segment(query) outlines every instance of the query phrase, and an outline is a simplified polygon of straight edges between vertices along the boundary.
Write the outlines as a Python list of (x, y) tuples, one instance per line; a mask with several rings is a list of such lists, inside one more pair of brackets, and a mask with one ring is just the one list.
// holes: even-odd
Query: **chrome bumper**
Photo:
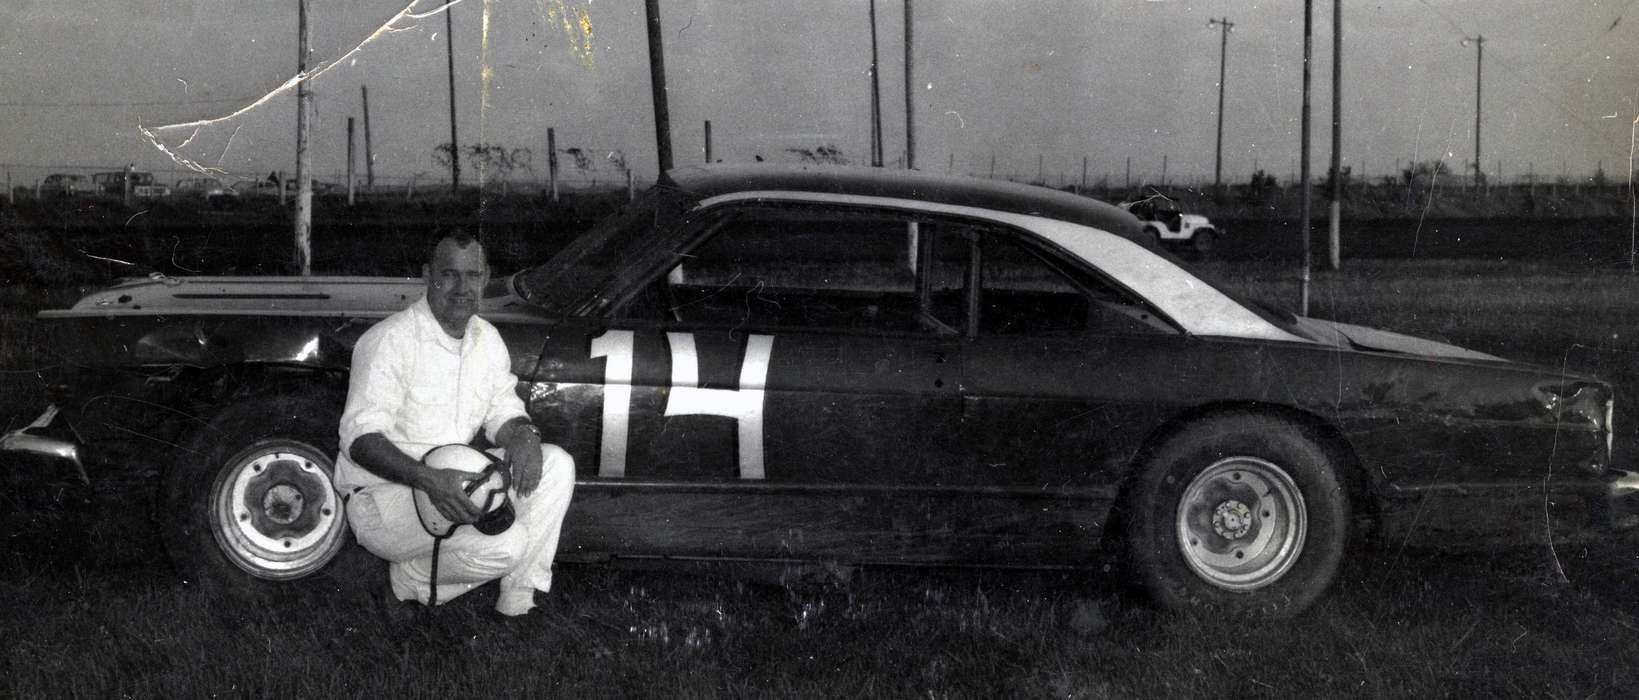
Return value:
[(40, 416), (27, 426), (0, 436), (0, 453), (20, 453), (67, 461), (73, 465), (81, 482), (89, 485), (89, 478), (79, 454), (79, 441), (72, 428), (63, 421), (59, 421), (59, 412), (55, 406), (49, 406)]

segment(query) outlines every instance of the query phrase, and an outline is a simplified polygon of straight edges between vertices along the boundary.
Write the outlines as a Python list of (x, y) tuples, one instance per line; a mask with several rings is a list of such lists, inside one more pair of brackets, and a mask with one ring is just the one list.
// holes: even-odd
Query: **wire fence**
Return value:
[[(293, 171), (235, 172), (207, 175), (185, 168), (143, 170), (115, 165), (0, 163), (6, 194), (12, 202), (77, 197), (126, 197), (126, 179), (132, 182), (130, 197), (137, 200), (166, 198), (214, 201), (291, 198), (295, 189)], [(1472, 174), (1409, 167), (1390, 174), (1344, 177), (1345, 199), (1401, 199), (1413, 203), (1439, 194), (1479, 197), (1623, 195), (1632, 182), (1621, 173), (1545, 174), (1529, 171), (1505, 177), (1482, 176), (1477, 183)], [(1099, 199), (1118, 201), (1156, 194), (1186, 198), (1194, 196), (1287, 200), (1301, 192), (1295, 179), (1270, 176), (1223, 181), (1221, 187), (1206, 178), (1104, 173), (1084, 179), (1072, 174), (1021, 176), (1015, 173), (966, 173), (960, 174), (1025, 183), (1080, 193)], [(637, 177), (624, 163), (582, 158), (578, 148), (563, 152), (555, 182), (544, 163), (483, 174), (485, 194), (502, 197), (550, 197), (556, 194), (626, 191), (630, 196), (654, 184), (653, 177)], [(367, 201), (437, 199), (457, 194), (447, 169), (369, 174), (362, 166), (353, 174), (351, 199)], [(346, 171), (315, 172), (312, 190), (320, 197), (349, 197)], [(463, 162), (460, 192), (476, 192), (481, 172), (475, 163)], [(1313, 179), (1315, 200), (1326, 198), (1329, 180), (1322, 174)]]

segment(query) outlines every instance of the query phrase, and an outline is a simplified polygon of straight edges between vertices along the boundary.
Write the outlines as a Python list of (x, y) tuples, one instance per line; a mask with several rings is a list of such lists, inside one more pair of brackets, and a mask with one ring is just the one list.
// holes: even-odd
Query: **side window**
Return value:
[[(752, 208), (734, 214), (685, 254), (683, 261), (652, 282), (624, 313), (625, 317), (703, 325), (899, 332), (958, 333), (960, 328), (961, 270), (965, 268), (965, 243), (944, 245), (945, 234), (927, 223), (895, 212), (810, 206)], [(925, 258), (935, 263), (919, 265)]]
[(1102, 333), (1170, 333), (1175, 331), (1127, 292), (1091, 275), (1067, 273), (1051, 262), (1049, 257), (1005, 235), (989, 233), (982, 242), (978, 333), (989, 335), (1097, 332)]

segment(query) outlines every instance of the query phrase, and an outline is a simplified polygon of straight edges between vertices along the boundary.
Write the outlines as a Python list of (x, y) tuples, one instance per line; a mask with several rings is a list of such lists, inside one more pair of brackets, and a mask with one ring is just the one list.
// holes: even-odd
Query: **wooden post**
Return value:
[(654, 110), (659, 179), (664, 182), (673, 166), (672, 146), (669, 131), (669, 113), (664, 64), (664, 56), (658, 0), (645, 0), (646, 23), (648, 40), (652, 101)]
[(1163, 190), (1166, 188), (1167, 182), (1168, 160), (1168, 156), (1164, 154), (1163, 159), (1160, 181), (1160, 185)]
[(876, 9), (875, 0), (869, 0), (869, 18), (871, 26), (871, 72), (871, 166), (882, 167), (884, 158), (883, 139), (881, 121), (881, 106), (878, 71), (879, 73)]
[(1311, 116), (1310, 95), (1312, 48), (1312, 0), (1304, 0), (1304, 47), (1303, 52), (1300, 144), (1301, 194), (1300, 217), (1298, 227), (1301, 240), (1302, 264), (1300, 275), (1298, 315), (1308, 315), (1311, 274), (1311, 232), (1310, 133), (1310, 120)]
[(1126, 168), (1124, 180), (1124, 190), (1130, 192), (1131, 184), (1131, 156), (1126, 157)]
[(407, 202), (411, 201), (414, 195), (416, 181), (419, 174), (411, 176), (406, 185), (405, 200)]
[(633, 174), (629, 167), (625, 172), (626, 188), (629, 202), (635, 200), (635, 188)]
[(373, 175), (373, 154), (367, 86), (361, 86), (363, 109), (364, 138), (366, 175), (366, 188), (373, 188), (374, 184)]
[(904, 0), (905, 68), (906, 134), (905, 169), (915, 169), (914, 105), (913, 94), (913, 50), (912, 31), (913, 23), (912, 0)]
[(1341, 83), (1342, 41), (1342, 0), (1333, 0), (1333, 54), (1332, 77), (1332, 149), (1330, 163), (1332, 175), (1328, 222), (1328, 254), (1329, 270), (1339, 270), (1341, 265), (1341, 200), (1343, 196), (1341, 165), (1342, 133), (1341, 129), (1342, 89)]
[(308, 0), (299, 0), (299, 8), (298, 73), (301, 77), (297, 85), (298, 94), (296, 173), (297, 187), (294, 232), (296, 261), (299, 274), (305, 277), (311, 275), (311, 217), (312, 195), (310, 157), (308, 145), (309, 128), (308, 109), (310, 98), (306, 77), (310, 37), (307, 19)]
[(1087, 186), (1088, 156), (1083, 156), (1080, 183), (1077, 192), (1079, 194), (1085, 191)]
[(994, 179), (995, 167), (995, 157), (992, 152), (989, 159), (989, 163), (988, 178)]
[[(122, 199), (124, 206), (129, 207), (132, 205), (133, 188), (132, 181), (134, 177), (134, 164), (128, 164), (124, 170), (122, 193)], [(306, 0), (302, 0), (304, 8)]]
[(1038, 154), (1038, 176), (1037, 181), (1039, 184), (1046, 185), (1044, 170), (1044, 157), (1042, 154)]
[(354, 143), (355, 123), (353, 117), (348, 117), (347, 122), (346, 174), (347, 192), (347, 203), (349, 207), (355, 205), (354, 151), (355, 147)]
[(555, 203), (559, 202), (558, 171), (558, 162), (557, 151), (555, 147), (555, 130), (549, 126), (547, 137), (548, 161), (548, 176), (551, 201)]
[(704, 120), (704, 156), (705, 162), (709, 164), (713, 162), (712, 145), (712, 128), (710, 120)]
[(460, 179), (460, 170), (459, 163), (460, 151), (458, 146), (453, 58), (453, 5), (444, 7), (444, 12), (446, 16), (446, 36), (448, 75), (449, 116), (450, 128), (451, 191), (454, 195), (459, 193)]

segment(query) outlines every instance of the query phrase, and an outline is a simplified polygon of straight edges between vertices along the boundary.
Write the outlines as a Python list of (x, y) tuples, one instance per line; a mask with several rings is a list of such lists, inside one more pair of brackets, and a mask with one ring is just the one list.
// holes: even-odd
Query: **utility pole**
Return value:
[(1341, 77), (1342, 49), (1342, 0), (1333, 0), (1332, 114), (1332, 142), (1330, 168), (1332, 174), (1330, 191), (1328, 252), (1330, 269), (1334, 271), (1341, 269), (1341, 242), (1341, 200), (1343, 196), (1343, 188), (1341, 178), (1341, 96), (1342, 92)]
[(713, 162), (712, 147), (712, 126), (710, 120), (704, 120), (704, 155), (705, 161), (708, 165)]
[(1088, 157), (1084, 156), (1082, 160), (1082, 165), (1080, 182), (1078, 191), (1077, 193), (1079, 194), (1086, 190), (1087, 184)]
[(355, 204), (355, 172), (354, 167), (355, 159), (354, 155), (355, 147), (355, 121), (353, 117), (347, 117), (346, 173), (347, 193), (347, 201), (349, 208)]
[(548, 175), (551, 200), (555, 203), (559, 202), (558, 171), (558, 162), (557, 151), (555, 147), (555, 130), (549, 126), (547, 137), (548, 163)]
[(1037, 181), (1039, 184), (1046, 185), (1044, 173), (1044, 157), (1042, 154), (1038, 154), (1038, 176)]
[(445, 7), (444, 12), (446, 16), (446, 36), (448, 75), (449, 114), (450, 132), (451, 192), (458, 195), (460, 183), (459, 149), (457, 135), (454, 64), (453, 59), (453, 22), (452, 17), (454, 4)]
[(905, 169), (915, 169), (914, 105), (913, 96), (913, 48), (912, 33), (913, 23), (912, 0), (904, 0), (905, 70), (906, 128), (906, 146)]
[(994, 179), (995, 165), (995, 155), (992, 153), (989, 158), (988, 179)]
[(870, 70), (871, 80), (871, 165), (875, 167), (883, 167), (883, 138), (881, 120), (881, 105), (879, 83), (878, 41), (876, 15), (876, 0), (870, 0), (869, 9), (871, 48), (871, 66)]
[(658, 180), (663, 183), (669, 179), (667, 174), (673, 167), (671, 142), (669, 132), (669, 111), (667, 98), (661, 29), (661, 20), (657, 0), (645, 0), (645, 6), (652, 96), (655, 122), (659, 175)]
[(1472, 38), (1463, 38), (1462, 43), (1463, 47), (1473, 43), (1477, 47), (1476, 70), (1476, 102), (1474, 134), (1475, 138), (1474, 173), (1474, 185), (1478, 187), (1483, 176), (1482, 172), (1481, 143), (1481, 120), (1482, 108), (1481, 104), (1482, 86), (1483, 45), (1485, 40), (1482, 34)]
[(1234, 24), (1225, 17), (1220, 19), (1209, 19), (1208, 26), (1220, 26), (1221, 38), (1219, 93), (1218, 100), (1217, 128), (1214, 186), (1214, 195), (1221, 195), (1221, 167), (1224, 101), (1227, 54), (1227, 37)]
[(1130, 194), (1131, 182), (1131, 156), (1126, 157), (1126, 168), (1124, 182), (1124, 190), (1127, 190)]
[(373, 176), (373, 155), (367, 86), (361, 85), (361, 90), (363, 110), (366, 180), (367, 188), (373, 188), (374, 183)]
[(1313, 0), (1304, 0), (1304, 36), (1303, 49), (1300, 154), (1301, 200), (1299, 228), (1301, 239), (1302, 263), (1300, 282), (1299, 314), (1306, 316), (1308, 312), (1312, 262), (1311, 239), (1311, 186), (1310, 177), (1311, 99), (1312, 24)]
[(1160, 186), (1163, 190), (1166, 189), (1168, 165), (1168, 155), (1164, 154), (1161, 172)]
[(298, 0), (299, 37), (298, 41), (297, 130), (296, 176), (298, 184), (294, 228), (297, 265), (300, 275), (305, 277), (311, 275), (311, 217), (312, 195), (310, 159), (308, 141), (310, 126), (308, 116), (310, 98), (306, 74), (309, 49), (308, 0)]

